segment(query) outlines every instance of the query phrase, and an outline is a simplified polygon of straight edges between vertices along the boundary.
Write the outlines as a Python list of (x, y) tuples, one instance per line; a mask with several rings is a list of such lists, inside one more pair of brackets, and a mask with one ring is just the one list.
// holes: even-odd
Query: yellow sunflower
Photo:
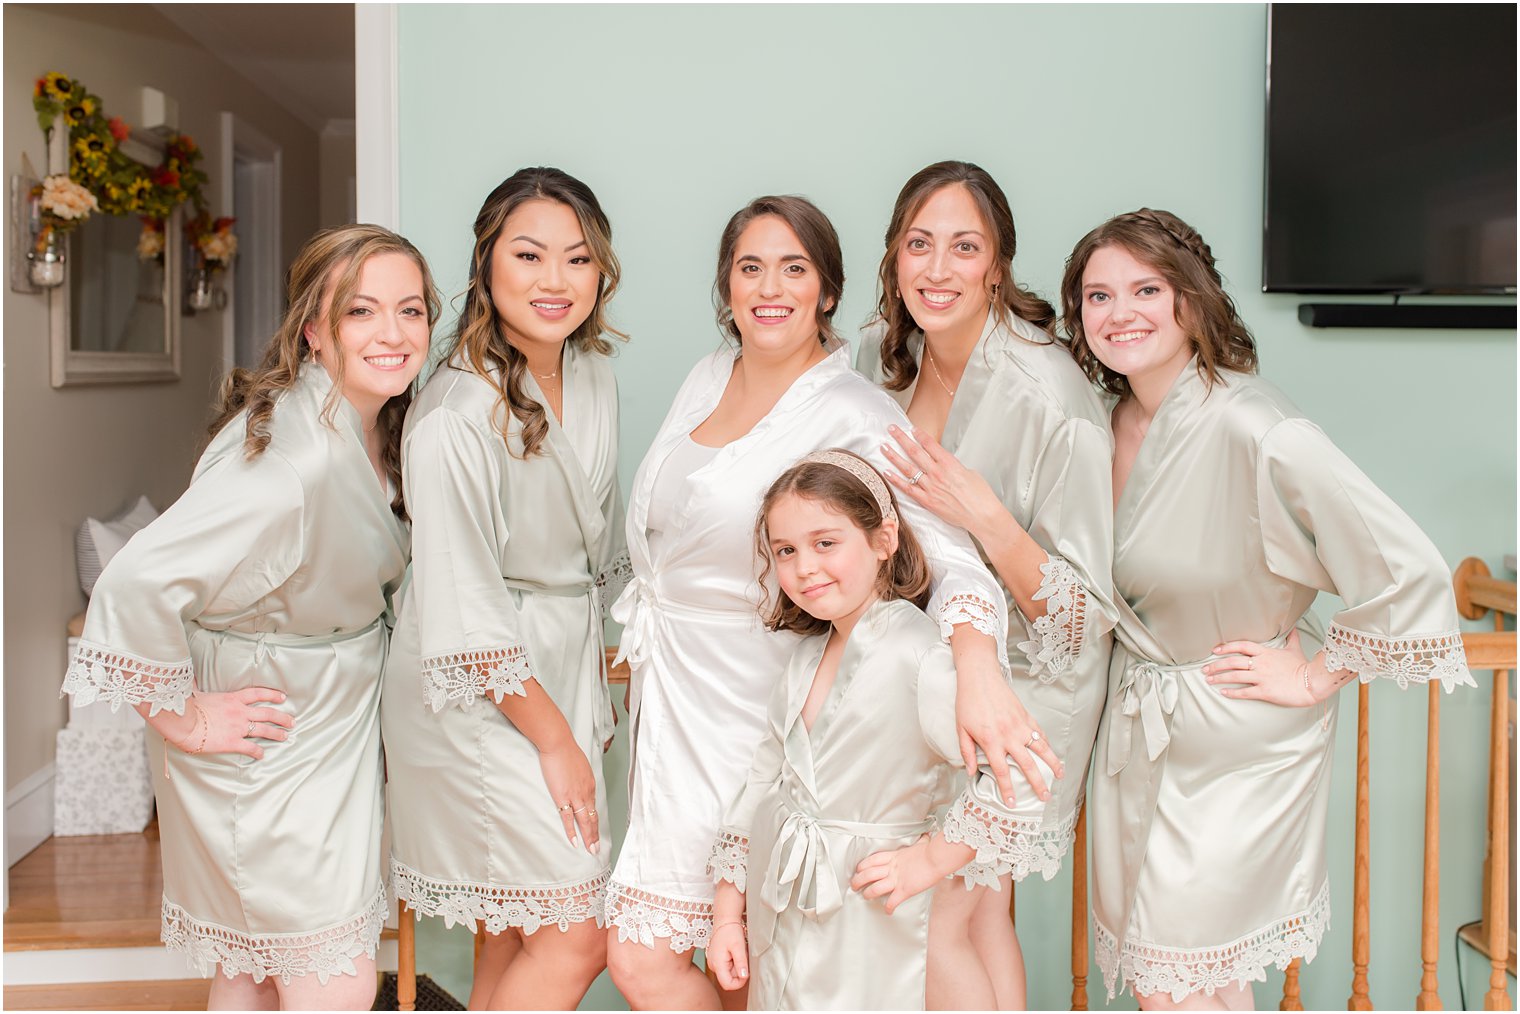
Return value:
[(74, 82), (66, 76), (57, 72), (48, 72), (41, 81), (42, 89), (55, 100), (61, 102), (69, 97), (74, 87)]
[(65, 107), (64, 113), (66, 121), (72, 126), (78, 125), (94, 114), (96, 107), (94, 100), (87, 96), (80, 100)]

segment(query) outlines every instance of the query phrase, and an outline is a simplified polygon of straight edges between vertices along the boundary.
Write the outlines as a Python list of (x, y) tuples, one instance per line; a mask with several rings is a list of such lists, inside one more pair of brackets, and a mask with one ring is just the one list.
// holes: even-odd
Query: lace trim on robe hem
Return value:
[(967, 891), (980, 884), (999, 890), (999, 877), (1011, 874), (1015, 883), (1036, 872), (1046, 881), (1055, 878), (1072, 843), (1078, 815), (1076, 810), (1056, 828), (1042, 831), (1043, 819), (1012, 821), (985, 808), (967, 793), (963, 793), (948, 810), (942, 826), (942, 835), (947, 842), (967, 844), (977, 850), (975, 858), (954, 875), (964, 878)]
[(1438, 678), (1446, 693), (1461, 685), (1477, 686), (1468, 668), (1459, 631), (1449, 631), (1437, 634), (1395, 638), (1366, 633), (1332, 623), (1327, 631), (1324, 646), (1324, 661), (1327, 671), (1349, 670), (1356, 672), (1361, 682), (1368, 683), (1380, 676), (1393, 679), (1402, 690), (1412, 682), (1425, 683)]
[(155, 661), (88, 641), (81, 640), (69, 663), (60, 694), (71, 694), (77, 705), (84, 706), (100, 700), (109, 703), (114, 714), (124, 705), (150, 704), (150, 717), (166, 708), (182, 715), (194, 687), (194, 676), (191, 659), (170, 663)]
[(632, 581), (634, 576), (629, 555), (625, 550), (617, 556), (611, 563), (596, 576), (595, 584), (603, 617), (609, 616), (613, 604), (621, 595), (626, 586)]
[(536, 677), (524, 645), (517, 644), (509, 646), (437, 655), (421, 659), (421, 674), (424, 699), (429, 709), (435, 713), (450, 705), (468, 709), (489, 692), (498, 703), (507, 695), (526, 696), (525, 682)]
[(287, 987), (293, 977), (314, 973), (324, 986), (332, 975), (358, 975), (354, 959), (360, 956), (375, 958), (388, 907), (383, 885), (363, 913), (330, 927), (315, 932), (268, 934), (255, 936), (212, 923), (197, 920), (165, 897), (161, 914), (161, 939), (167, 949), (182, 951), (203, 977), (213, 974), (217, 965), (228, 978), (248, 973), (256, 983), (275, 976)]
[(713, 845), (705, 871), (713, 880), (715, 884), (724, 881), (732, 882), (738, 890), (744, 893), (747, 889), (747, 863), (749, 847), (749, 837), (722, 827)]
[(1265, 980), (1268, 963), (1281, 970), (1300, 956), (1306, 964), (1313, 960), (1330, 920), (1329, 886), (1326, 882), (1306, 910), (1287, 917), (1232, 942), (1217, 947), (1197, 948), (1170, 948), (1127, 941), (1120, 952), (1115, 937), (1094, 914), (1096, 959), (1103, 974), (1110, 1001), (1115, 998), (1118, 979), (1136, 995), (1167, 994), (1178, 1004), (1190, 993), (1214, 994), (1215, 990), (1238, 983)]
[(960, 594), (951, 597), (942, 604), (939, 610), (938, 620), (942, 637), (948, 640), (952, 635), (954, 626), (968, 621), (974, 629), (996, 639), (1001, 646), (1007, 630), (1000, 629), (998, 609), (981, 597), (969, 594)]
[(674, 952), (681, 953), (697, 948), (706, 949), (709, 945), (713, 924), (712, 903), (669, 897), (630, 887), (613, 880), (607, 886), (607, 924), (617, 929), (619, 943), (632, 940), (654, 949), (656, 938), (666, 939)]
[(1052, 682), (1069, 669), (1082, 650), (1087, 612), (1087, 597), (1076, 572), (1064, 559), (1051, 555), (1046, 563), (1041, 566), (1042, 580), (1032, 599), (1046, 602), (1046, 613), (1031, 622), (1035, 638), (1019, 644), (1019, 648), (1027, 654), (1031, 663), (1030, 674), (1044, 683)]
[(486, 931), (495, 935), (509, 928), (521, 929), (525, 935), (530, 935), (547, 926), (553, 926), (564, 932), (574, 925), (594, 918), (599, 929), (606, 926), (605, 889), (610, 873), (605, 870), (589, 879), (569, 885), (529, 887), (515, 887), (459, 881), (445, 881), (426, 876), (392, 858), (391, 862), (392, 886), (397, 900), (408, 905), (420, 920), (423, 915), (443, 918), (447, 927), (452, 928), (456, 923), (466, 925), (474, 934), (477, 921), (483, 922)]

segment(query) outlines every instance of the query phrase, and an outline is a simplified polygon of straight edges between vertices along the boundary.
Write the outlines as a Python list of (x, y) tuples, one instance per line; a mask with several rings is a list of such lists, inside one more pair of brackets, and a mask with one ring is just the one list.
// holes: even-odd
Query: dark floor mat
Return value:
[[(466, 1007), (426, 975), (417, 975), (416, 980), (416, 990), (415, 1011), (462, 1011)], [(372, 1010), (397, 1011), (398, 1007), (396, 973), (383, 973), (383, 978)]]

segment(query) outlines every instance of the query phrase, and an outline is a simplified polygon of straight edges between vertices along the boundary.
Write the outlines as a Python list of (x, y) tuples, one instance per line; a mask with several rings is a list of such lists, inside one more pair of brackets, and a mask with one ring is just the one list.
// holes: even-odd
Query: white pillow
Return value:
[(106, 521), (87, 518), (78, 530), (76, 537), (76, 555), (80, 582), (85, 595), (90, 595), (102, 570), (131, 537), (158, 517), (158, 512), (146, 496), (141, 496), (130, 509)]

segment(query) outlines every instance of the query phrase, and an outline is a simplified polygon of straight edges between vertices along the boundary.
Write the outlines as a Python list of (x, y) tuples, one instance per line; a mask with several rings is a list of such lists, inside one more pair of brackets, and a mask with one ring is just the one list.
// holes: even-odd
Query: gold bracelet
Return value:
[(742, 931), (747, 932), (743, 920), (730, 920), (724, 922), (715, 924), (712, 929), (712, 932), (715, 933), (717, 929), (725, 927), (729, 925), (735, 925), (740, 927)]
[[(187, 702), (194, 707), (196, 712), (196, 719), (195, 724), (182, 742), (174, 744), (183, 752), (193, 754), (203, 753), (209, 730), (209, 720), (192, 693)], [(198, 726), (201, 730), (201, 736), (197, 746), (193, 751), (186, 746)]]

